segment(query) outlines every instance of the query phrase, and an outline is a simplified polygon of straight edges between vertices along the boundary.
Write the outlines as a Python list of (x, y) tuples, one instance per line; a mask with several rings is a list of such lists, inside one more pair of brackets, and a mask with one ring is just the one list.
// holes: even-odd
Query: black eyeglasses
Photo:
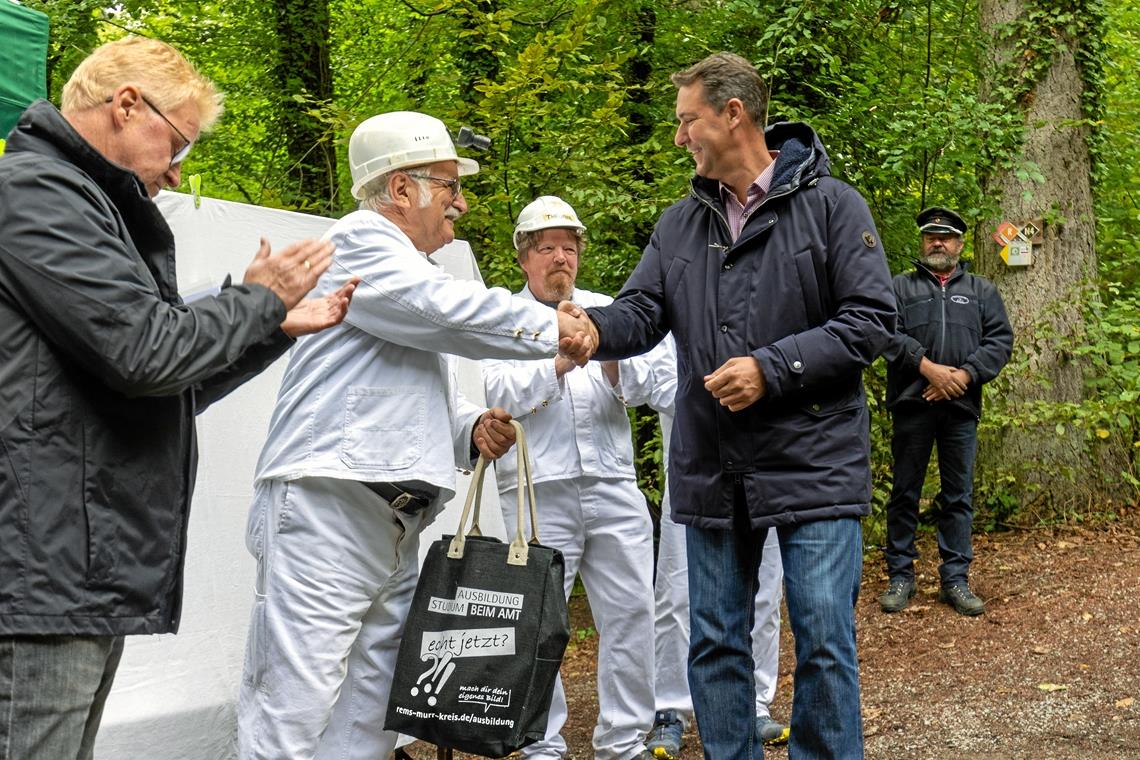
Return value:
[[(169, 125), (174, 132), (183, 140), (184, 144), (180, 149), (173, 153), (170, 162), (170, 166), (180, 164), (188, 155), (193, 145), (193, 141), (186, 137), (184, 133), (167, 118), (158, 107), (153, 104), (144, 94), (140, 93), (140, 96), (144, 103)], [(109, 103), (113, 101), (113, 96), (109, 96), (104, 103)]]
[(423, 180), (430, 180), (447, 186), (451, 193), (452, 201), (461, 193), (461, 183), (459, 178), (452, 179), (418, 174), (407, 172), (407, 176)]
[(182, 133), (145, 95), (140, 93), (141, 99), (158, 115), (164, 120), (185, 143), (182, 148), (175, 152), (171, 158), (170, 165), (173, 166), (181, 163), (187, 156), (193, 146), (193, 142)]

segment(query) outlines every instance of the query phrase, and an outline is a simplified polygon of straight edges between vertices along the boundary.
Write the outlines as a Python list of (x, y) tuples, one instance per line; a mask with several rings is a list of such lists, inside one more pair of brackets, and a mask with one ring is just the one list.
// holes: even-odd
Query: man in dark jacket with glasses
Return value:
[(324, 298), (302, 300), (331, 262), (332, 244), (310, 239), (273, 253), (264, 242), (241, 282), (187, 305), (178, 296), (173, 235), (151, 198), (180, 181), (181, 163), (193, 141), (221, 113), (219, 93), (176, 50), (156, 40), (128, 38), (101, 46), (79, 66), (63, 89), (61, 111), (44, 100), (31, 105), (10, 135), (0, 171), (0, 760), (89, 758), (126, 635), (175, 632), (180, 624), (187, 526), (196, 466), (194, 415), (265, 368), (291, 345), (293, 337), (341, 322), (352, 291), (351, 283)]

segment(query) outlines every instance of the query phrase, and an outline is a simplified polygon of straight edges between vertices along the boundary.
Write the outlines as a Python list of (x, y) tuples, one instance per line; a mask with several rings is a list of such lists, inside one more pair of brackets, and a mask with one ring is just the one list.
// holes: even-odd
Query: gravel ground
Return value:
[[(985, 616), (965, 619), (937, 601), (937, 550), (930, 535), (920, 541), (919, 592), (908, 609), (892, 616), (881, 613), (876, 600), (887, 584), (880, 555), (868, 556), (857, 614), (866, 754), (867, 760), (936, 760), (974, 757), (1004, 760), (1140, 760), (1140, 512), (1134, 510), (1109, 527), (1094, 529), (1071, 527), (1017, 531), (976, 537), (971, 585), (988, 602)], [(595, 667), (597, 637), (585, 598), (575, 597), (571, 605), (572, 638), (563, 665), (571, 717), (564, 731), (573, 760), (593, 758), (590, 739), (597, 713)], [(772, 714), (786, 719), (790, 710), (793, 664), (791, 635), (785, 624), (782, 643), (780, 685)], [(418, 743), (408, 749), (415, 760), (436, 758), (435, 749)], [(683, 758), (701, 758), (699, 739), (690, 733)], [(766, 758), (787, 758), (787, 747), (768, 748)]]

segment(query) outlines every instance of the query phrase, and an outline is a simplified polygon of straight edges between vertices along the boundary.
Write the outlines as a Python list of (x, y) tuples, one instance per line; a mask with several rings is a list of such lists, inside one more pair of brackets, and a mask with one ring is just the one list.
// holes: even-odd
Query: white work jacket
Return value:
[(454, 354), (475, 359), (487, 357), (536, 359), (555, 356), (559, 344), (556, 313), (544, 305), (512, 296), (505, 288), (487, 288), (478, 282), (455, 279), (429, 260), (398, 227), (381, 214), (364, 210), (350, 213), (335, 224), (327, 235), (337, 246), (332, 262), (313, 294), (329, 293), (353, 276), (361, 277), (343, 325), (299, 339), (292, 351), (256, 473), (257, 480), (321, 476), (369, 482), (424, 481), (441, 489), (439, 505), (454, 495), (456, 462), (470, 467), (470, 428), (483, 410), (457, 396)]
[[(644, 404), (670, 405), (675, 387), (675, 350), (669, 337), (647, 354), (619, 361), (619, 384), (611, 387), (599, 363), (591, 361), (584, 367), (571, 369), (559, 380), (556, 375), (554, 359), (482, 361), (487, 400), (492, 406), (500, 406), (519, 419), (527, 435), (535, 483), (585, 476), (636, 479), (630, 425), (626, 407)], [(500, 491), (517, 487), (517, 459), (513, 451), (497, 461), (496, 467)], [(612, 297), (575, 288), (571, 300), (583, 307), (609, 305)], [(526, 286), (518, 295), (526, 299), (535, 298)]]

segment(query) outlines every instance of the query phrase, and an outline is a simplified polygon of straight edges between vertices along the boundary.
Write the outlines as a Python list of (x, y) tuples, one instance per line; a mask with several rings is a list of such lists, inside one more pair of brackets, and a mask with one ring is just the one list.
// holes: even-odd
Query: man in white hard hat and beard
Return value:
[[(643, 741), (654, 719), (654, 646), (653, 529), (646, 502), (637, 484), (627, 407), (650, 403), (659, 408), (672, 404), (676, 360), (669, 340), (646, 355), (616, 362), (593, 362), (580, 369), (562, 356), (537, 361), (514, 359), (482, 362), (488, 402), (505, 408), (525, 426), (531, 454), (541, 543), (562, 551), (565, 561), (565, 590), (568, 596), (578, 574), (582, 577), (600, 636), (598, 667), (599, 720), (593, 736), (594, 757), (602, 760), (652, 758)], [(561, 301), (571, 301), (583, 307), (610, 304), (609, 296), (575, 288), (579, 259), (585, 247), (584, 227), (571, 206), (555, 196), (543, 196), (521, 211), (513, 240), (527, 283), (518, 295), (554, 307)], [(567, 747), (559, 733), (567, 717), (565, 697), (560, 681), (554, 695), (545, 738), (521, 751), (526, 758), (563, 758)], [(517, 480), (515, 457), (505, 457), (497, 466), (504, 517), (514, 521)]]
[(397, 736), (382, 729), (398, 646), (418, 574), (418, 535), (454, 494), (456, 464), (469, 465), (478, 453), (497, 459), (515, 440), (506, 411), (479, 408), (457, 396), (455, 358), (554, 358), (560, 347), (573, 351), (584, 338), (575, 319), (505, 291), (451, 278), (430, 260), (430, 254), (454, 239), (453, 222), (467, 210), (459, 178), (479, 171), (477, 162), (460, 157), (443, 122), (419, 112), (392, 112), (370, 118), (357, 126), (348, 145), (354, 194), (361, 206), (335, 224), (328, 234), (338, 251), (316, 290), (332, 289), (347, 277), (360, 278), (354, 301), (341, 327), (298, 342), (290, 358), (257, 470), (246, 543), (258, 564), (255, 599), (238, 710), (240, 757), (272, 760), (320, 758), (388, 758)]

